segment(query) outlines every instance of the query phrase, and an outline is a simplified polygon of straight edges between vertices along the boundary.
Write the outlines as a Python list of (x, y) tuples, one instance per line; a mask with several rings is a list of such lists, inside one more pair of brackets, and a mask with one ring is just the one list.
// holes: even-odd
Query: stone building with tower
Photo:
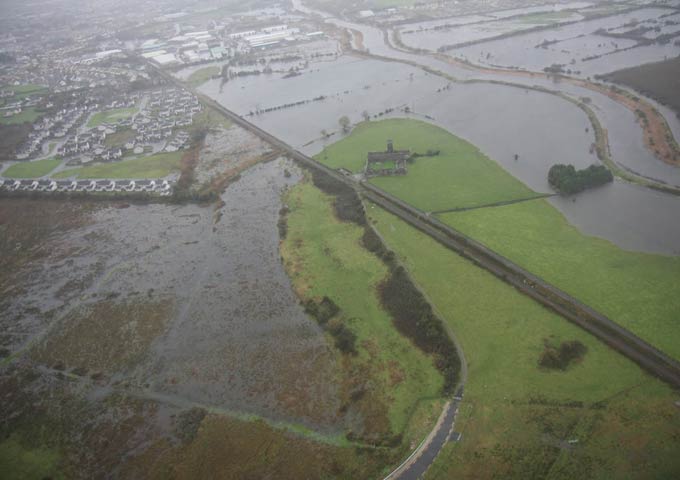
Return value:
[(406, 164), (411, 155), (410, 150), (394, 150), (393, 144), (392, 140), (387, 140), (387, 150), (383, 152), (369, 152), (364, 173), (366, 177), (383, 176), (404, 175), (407, 173)]

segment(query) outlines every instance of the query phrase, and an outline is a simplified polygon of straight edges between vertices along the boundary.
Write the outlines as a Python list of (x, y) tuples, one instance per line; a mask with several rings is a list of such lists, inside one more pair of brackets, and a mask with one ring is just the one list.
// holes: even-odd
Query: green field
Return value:
[(440, 155), (432, 157), (421, 157), (407, 165), (408, 173), (404, 176), (371, 178), (371, 183), (425, 211), (435, 211), (491, 204), (498, 202), (535, 196), (534, 192), (506, 172), (472, 145), (440, 128), (424, 122), (413, 120), (396, 119), (377, 122), (365, 122), (356, 127), (349, 136), (327, 148), (315, 158), (333, 168), (343, 167), (354, 172), (363, 171), (368, 151), (385, 151), (387, 139), (394, 139), (394, 149), (409, 149), (413, 152), (424, 154), (429, 150), (440, 150)]
[(45, 176), (55, 169), (63, 161), (58, 158), (49, 158), (43, 160), (27, 162), (17, 163), (13, 165), (3, 172), (2, 176), (9, 178), (35, 178)]
[(429, 401), (438, 397), (444, 381), (430, 358), (396, 330), (391, 318), (381, 306), (376, 289), (378, 284), (387, 277), (388, 270), (385, 264), (360, 244), (363, 228), (335, 219), (330, 197), (324, 194), (310, 183), (304, 183), (294, 188), (285, 198), (291, 211), (288, 215), (288, 233), (281, 246), (282, 258), (296, 290), (303, 299), (320, 299), (328, 295), (340, 308), (342, 321), (357, 335), (357, 356), (343, 355), (341, 379), (344, 397), (359, 384), (364, 385), (365, 392), (359, 400), (347, 400), (351, 412), (355, 411), (364, 418), (366, 431), (361, 434), (368, 438), (383, 437), (401, 433), (406, 429), (413, 412), (421, 400)]
[(584, 235), (568, 223), (562, 215), (544, 199), (507, 206), (441, 215), (441, 219), (446, 223), (481, 241), (486, 245), (603, 313), (670, 355), (680, 359), (680, 258), (625, 251), (605, 240)]
[(42, 114), (34, 107), (30, 107), (25, 109), (20, 113), (9, 117), (0, 116), (0, 124), (10, 125), (28, 122), (31, 123), (35, 122)]
[[(369, 204), (368, 214), (390, 247), (403, 262), (460, 342), (468, 363), (468, 379), (456, 427), (464, 435), (460, 444), (448, 444), (428, 474), (430, 478), (603, 478), (672, 478), (672, 472), (680, 471), (680, 436), (680, 416), (673, 403), (678, 397), (670, 389), (641, 370), (634, 364), (562, 318), (546, 310), (514, 289), (383, 210)], [(552, 343), (577, 339), (589, 349), (583, 359), (564, 371), (542, 369), (537, 363), (547, 339)], [(567, 444), (566, 440), (577, 440), (576, 444)]]
[(21, 100), (31, 95), (41, 95), (47, 92), (48, 88), (44, 86), (32, 84), (26, 84), (28, 85), (12, 86), (4, 86), (0, 87), (0, 89), (5, 90), (10, 90), (14, 92), (14, 95), (8, 98), (0, 99), (0, 105), (3, 105)]
[(219, 75), (221, 70), (220, 67), (214, 66), (208, 66), (195, 71), (186, 80), (188, 84), (194, 87), (198, 87), (209, 80), (213, 77)]
[(87, 123), (87, 127), (94, 128), (104, 123), (112, 123), (132, 117), (139, 110), (136, 108), (121, 108), (98, 112), (91, 117)]
[(146, 157), (111, 163), (101, 164), (66, 170), (60, 172), (52, 177), (56, 178), (101, 179), (116, 179), (120, 178), (131, 179), (161, 178), (179, 170), (182, 156), (182, 152), (173, 152), (171, 153), (159, 153)]
[(15, 95), (27, 95), (39, 93), (43, 93), (48, 89), (44, 86), (35, 84), (24, 84), (26, 85), (12, 86), (5, 86), (1, 88), (5, 89), (9, 89), (15, 92)]
[(127, 129), (120, 130), (115, 133), (107, 135), (104, 141), (104, 145), (110, 148), (115, 147), (123, 148), (127, 142), (132, 141), (136, 138), (137, 133), (130, 128), (125, 128)]

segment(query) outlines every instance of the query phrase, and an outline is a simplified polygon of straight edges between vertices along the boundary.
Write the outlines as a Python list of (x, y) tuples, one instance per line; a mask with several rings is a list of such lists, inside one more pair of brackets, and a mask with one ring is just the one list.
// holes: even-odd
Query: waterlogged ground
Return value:
[[(283, 176), (284, 163), (278, 161), (255, 167), (224, 192), (220, 210), (201, 206), (132, 205), (121, 208), (99, 205), (78, 207), (80, 224), (59, 231), (42, 241), (50, 244), (38, 265), (30, 261), (8, 284), (19, 280), (4, 304), (5, 348), (14, 351), (27, 350), (29, 356), (49, 365), (62, 364), (67, 370), (79, 368), (92, 372), (102, 372), (133, 387), (153, 390), (220, 407), (327, 426), (333, 423), (336, 407), (331, 379), (334, 365), (319, 328), (307, 318), (299, 306), (279, 261), (277, 222), (281, 190), (297, 180)], [(131, 339), (141, 339), (139, 345), (129, 349)]]
[[(540, 71), (554, 64), (562, 64), (573, 73), (578, 72), (584, 77), (613, 71), (678, 55), (680, 48), (670, 43), (663, 45), (635, 46), (637, 42), (628, 39), (607, 37), (594, 33), (602, 28), (616, 34), (626, 30), (624, 26), (633, 21), (642, 22), (658, 19), (662, 26), (665, 19), (660, 17), (673, 13), (671, 9), (648, 8), (594, 20), (583, 21), (553, 29), (534, 32), (457, 48), (449, 53), (453, 56), (481, 64), (493, 66), (516, 67), (533, 71)], [(425, 48), (435, 50), (441, 46), (441, 41), (428, 44)], [(664, 32), (652, 32), (658, 36)], [(540, 47), (546, 41), (550, 43)]]
[[(39, 463), (50, 473), (51, 457), (63, 472), (66, 465), (78, 465), (78, 477), (113, 471), (110, 462), (128, 456), (132, 463), (120, 468), (139, 468), (158, 459), (151, 446), (167, 443), (168, 448), (193, 441), (183, 439), (187, 429), (195, 435), (203, 417), (183, 420), (188, 409), (197, 408), (244, 418), (254, 414), (278, 425), (300, 425), (294, 429), (310, 428), (327, 439), (341, 438), (343, 426), (338, 389), (336, 356), (317, 324), (303, 313), (280, 262), (278, 222), (282, 191), (300, 179), (295, 166), (281, 159), (253, 166), (223, 192), (221, 206), (44, 202), (25, 199), (5, 199), (0, 206), (0, 223), (3, 273), (0, 277), (3, 363), (0, 372), (0, 390), (3, 394), (0, 428), (7, 443), (0, 442), (0, 465), (7, 465), (16, 452), (36, 451), (36, 445), (44, 445), (45, 456)], [(244, 424), (227, 440), (232, 443), (251, 428)], [(47, 425), (36, 437), (37, 423)]]

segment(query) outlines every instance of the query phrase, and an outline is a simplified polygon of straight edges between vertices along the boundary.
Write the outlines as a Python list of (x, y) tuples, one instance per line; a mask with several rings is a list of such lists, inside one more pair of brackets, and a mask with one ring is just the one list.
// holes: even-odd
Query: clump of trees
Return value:
[(390, 313), (397, 328), (401, 333), (411, 339), (417, 347), (434, 357), (435, 365), (444, 377), (444, 394), (451, 394), (455, 386), (460, 368), (460, 360), (454, 345), (444, 328), (443, 323), (434, 313), (430, 305), (422, 294), (414, 285), (404, 268), (397, 265), (380, 288), (381, 301), (386, 310)]
[(569, 365), (576, 361), (581, 360), (587, 351), (587, 347), (577, 340), (563, 342), (558, 346), (553, 346), (546, 342), (545, 348), (539, 359), (539, 365), (544, 368), (563, 371), (567, 369)]
[(590, 188), (596, 187), (613, 181), (613, 174), (604, 166), (599, 166), (593, 165), (581, 170), (576, 170), (573, 165), (556, 164), (551, 167), (548, 174), (548, 180), (551, 186), (561, 193), (566, 194), (574, 194)]

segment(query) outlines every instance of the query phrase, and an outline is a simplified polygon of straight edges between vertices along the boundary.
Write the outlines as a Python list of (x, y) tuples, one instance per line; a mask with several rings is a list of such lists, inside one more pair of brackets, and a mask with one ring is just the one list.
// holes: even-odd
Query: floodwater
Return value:
[(582, 232), (607, 239), (627, 250), (676, 255), (680, 255), (680, 230), (678, 226), (678, 210), (680, 203), (677, 197), (652, 190), (644, 187), (616, 180), (615, 182), (596, 189), (583, 192), (573, 197), (554, 197), (548, 200), (563, 213), (568, 221)]
[[(131, 368), (111, 372), (110, 383), (144, 391), (184, 404), (188, 402), (235, 412), (261, 415), (270, 419), (299, 422), (322, 431), (337, 431), (339, 405), (335, 357), (317, 323), (304, 313), (279, 258), (278, 222), (282, 191), (299, 180), (300, 174), (290, 161), (278, 160), (253, 167), (222, 193), (223, 206), (216, 210), (214, 206), (149, 204), (117, 207), (96, 203), (92, 210), (82, 214), (87, 219), (74, 228), (56, 229), (42, 243), (45, 255), (15, 272), (18, 293), (2, 302), (2, 324), (16, 336), (3, 338), (3, 346), (16, 351), (59, 331), (69, 319), (68, 313), (81, 306), (105, 302), (171, 305), (170, 312), (163, 320), (164, 330), (145, 352), (143, 359)], [(125, 324), (126, 319), (110, 319)]]
[(435, 51), (441, 47), (451, 45), (456, 45), (468, 42), (490, 39), (504, 34), (532, 29), (539, 26), (581, 20), (583, 16), (575, 12), (574, 13), (551, 17), (547, 17), (542, 20), (524, 17), (504, 19), (490, 18), (480, 20), (476, 23), (468, 22), (459, 24), (443, 22), (435, 29), (431, 27), (424, 27), (420, 24), (410, 25), (402, 31), (401, 37), (404, 44), (410, 47)]
[[(529, 33), (458, 48), (449, 52), (450, 55), (476, 63), (492, 66), (515, 67), (532, 71), (540, 71), (554, 64), (562, 64), (567, 69), (584, 77), (607, 73), (620, 69), (673, 57), (680, 54), (680, 47), (673, 44), (641, 46), (633, 48), (636, 42), (628, 39), (616, 39), (595, 34), (598, 29), (614, 30), (634, 20), (642, 22), (657, 19), (661, 16), (670, 13), (669, 9), (648, 8), (599, 19), (580, 22), (553, 29)], [(441, 45), (431, 44), (428, 48), (436, 50)], [(544, 47), (540, 46), (544, 41), (555, 42)]]

